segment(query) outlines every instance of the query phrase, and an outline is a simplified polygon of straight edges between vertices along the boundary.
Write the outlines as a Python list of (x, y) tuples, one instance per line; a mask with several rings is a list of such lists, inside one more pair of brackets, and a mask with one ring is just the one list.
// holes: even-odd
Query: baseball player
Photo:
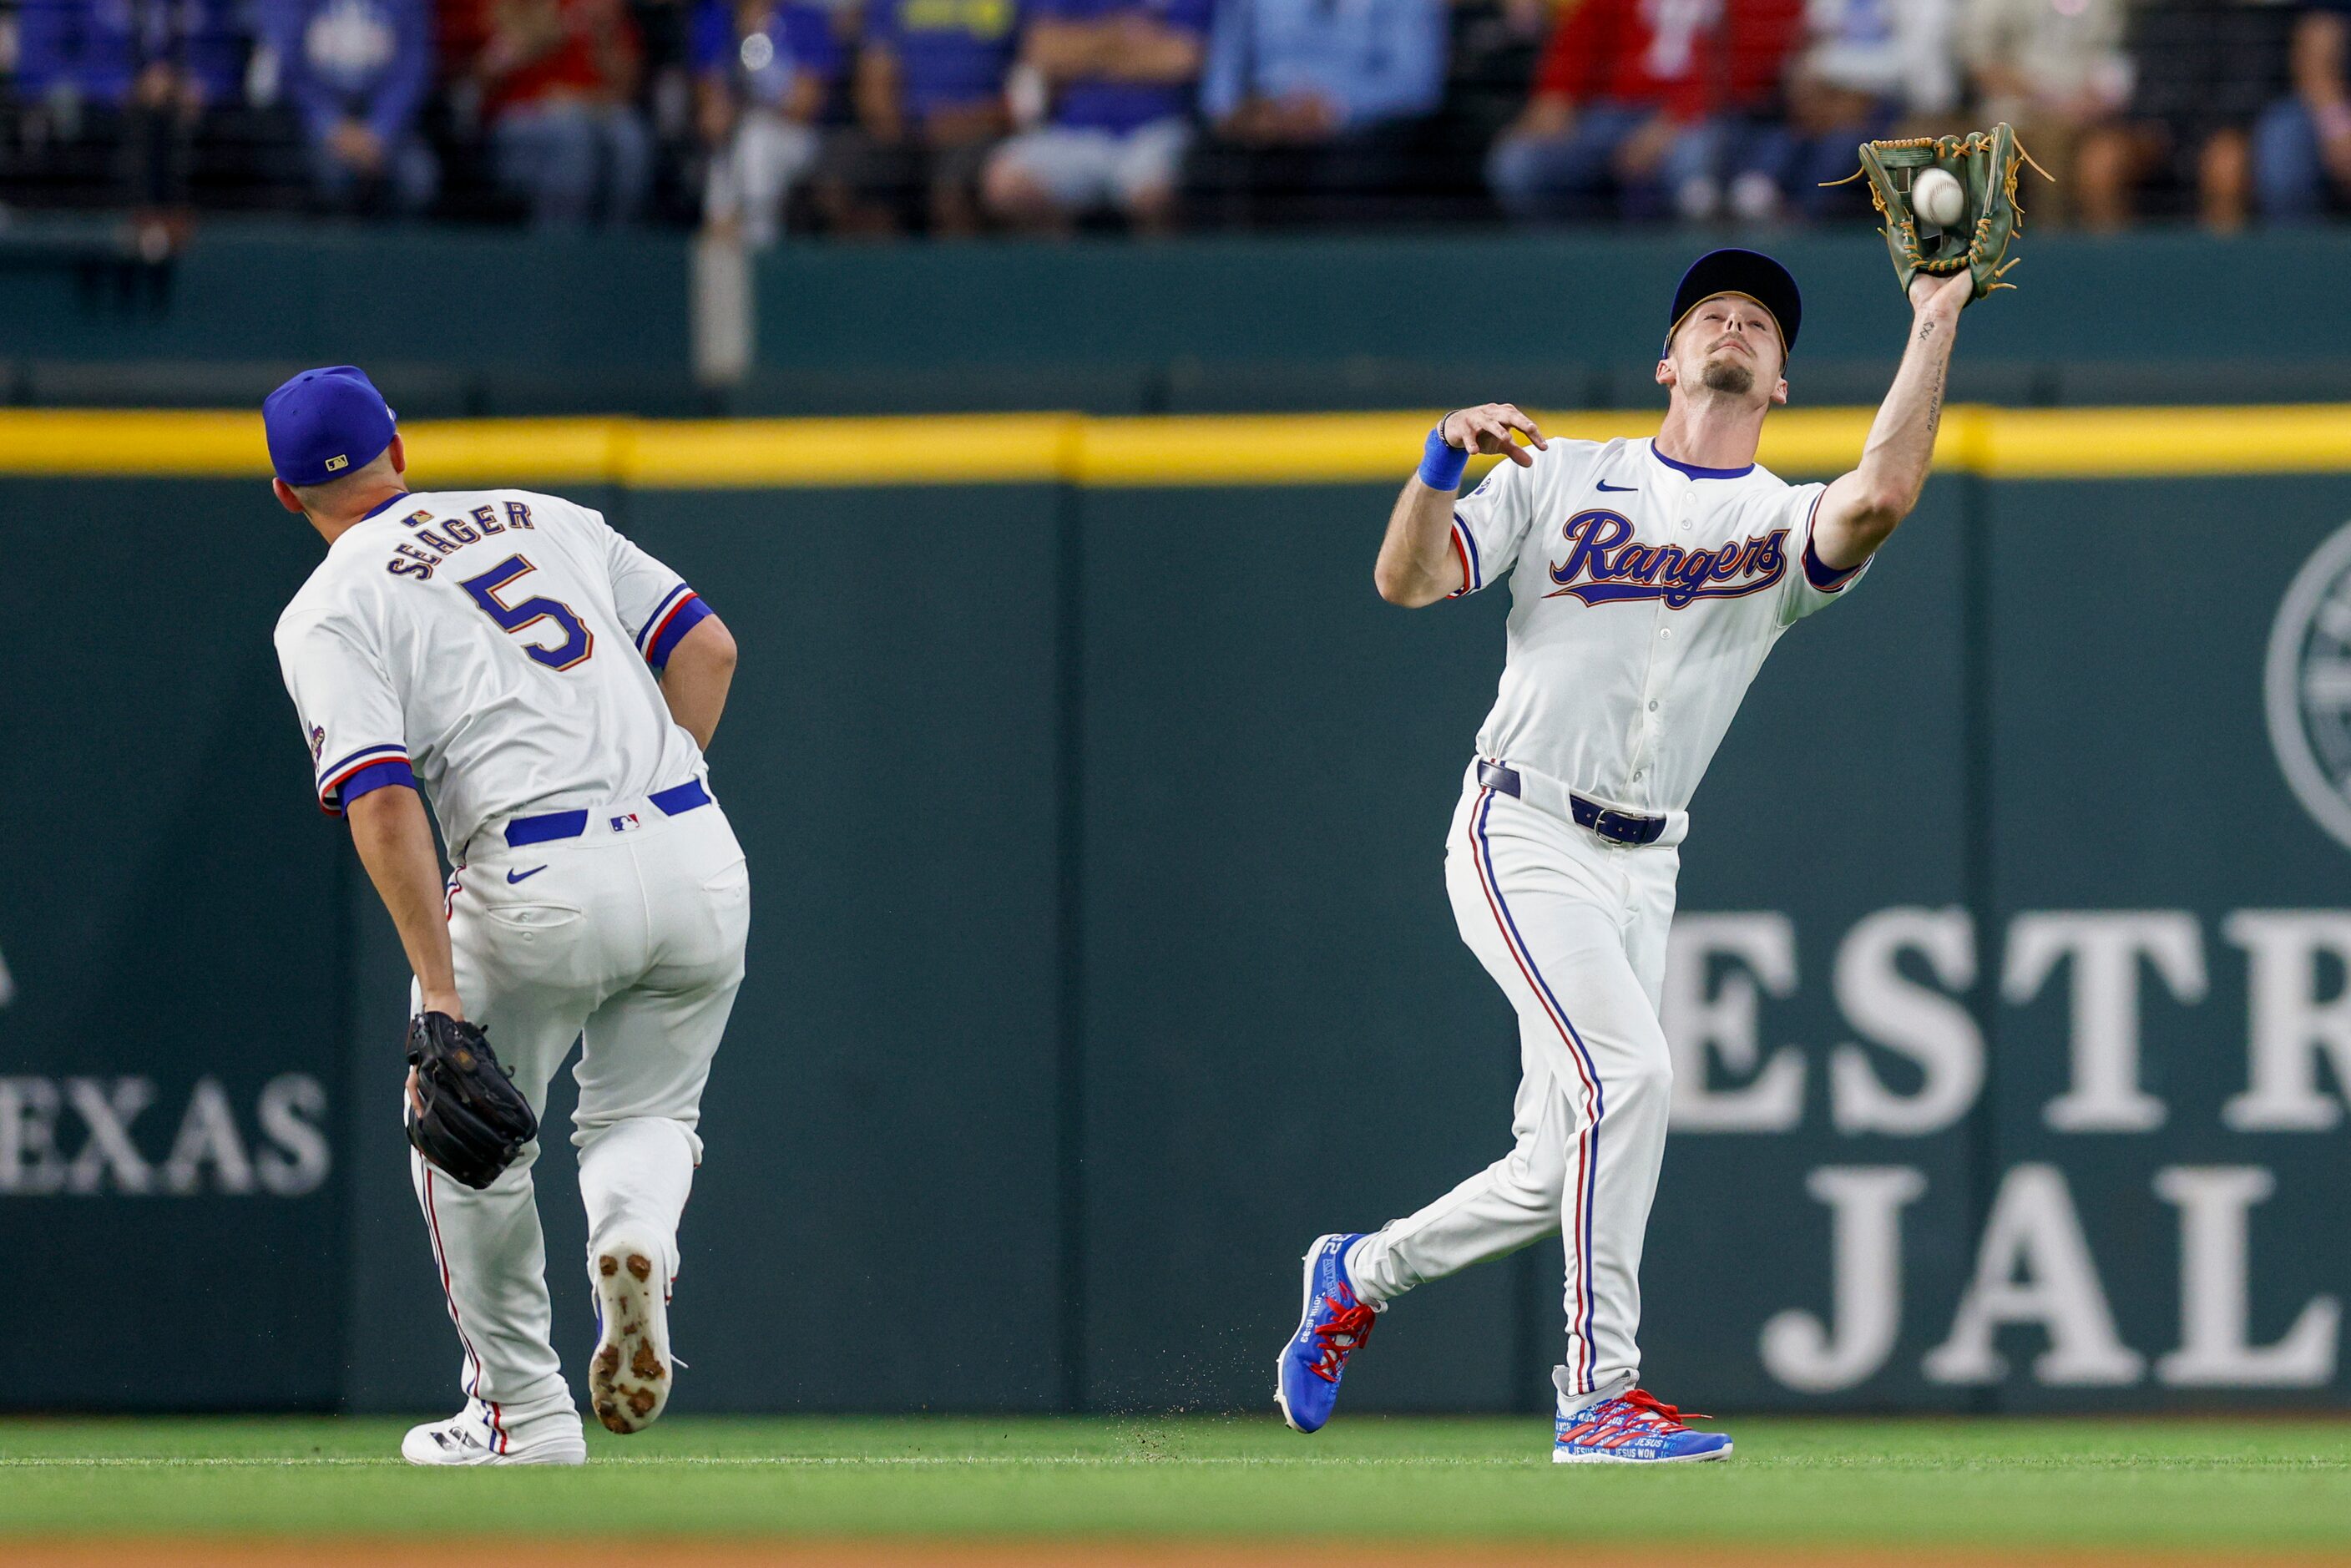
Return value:
[[(1791, 486), (1754, 462), (1765, 414), (1788, 397), (1784, 371), (1800, 327), (1801, 296), (1788, 271), (1760, 253), (1724, 248), (1698, 258), (1677, 288), (1656, 376), (1669, 407), (1654, 440), (1550, 441), (1513, 405), (1493, 403), (1446, 415), (1395, 507), (1374, 571), (1383, 598), (1414, 608), (1509, 580), (1508, 661), (1447, 839), (1447, 883), (1461, 935), (1520, 1013), (1522, 1067), (1510, 1154), (1425, 1207), (1374, 1232), (1322, 1235), (1305, 1256), (1303, 1319), (1280, 1357), (1277, 1400), (1292, 1428), (1316, 1432), (1332, 1415), (1344, 1367), (1389, 1302), (1417, 1285), (1554, 1235), (1564, 1239), (1566, 1355), (1555, 1371), (1557, 1462), (1718, 1459), (1732, 1449), (1727, 1435), (1695, 1430), (1639, 1386), (1638, 1263), (1665, 1143), (1672, 1068), (1656, 1011), (1687, 804), (1761, 662), (1789, 626), (1844, 595), (1917, 498), (1929, 468), (1957, 320), (1971, 278), (1916, 277), (1908, 343), (1856, 469), (1828, 485)], [(1455, 494), (1470, 452), (1507, 456), (1468, 497)]]
[[(703, 1149), (695, 1128), (705, 1080), (743, 974), (749, 888), (743, 851), (708, 787), (704, 755), (724, 707), (737, 653), (726, 630), (687, 584), (582, 506), (513, 488), (410, 493), (393, 413), (360, 370), (344, 366), (304, 371), (270, 394), (263, 409), (277, 498), (327, 539), (326, 557), (279, 618), (275, 643), (311, 755), (319, 805), (348, 819), (360, 856), (395, 924), (413, 974), (408, 1104), (413, 1182), (462, 1352), (463, 1411), (408, 1433), (402, 1453), (414, 1464), (576, 1464), (585, 1460), (582, 1424), (550, 1341), (544, 1244), (531, 1176), (538, 1114), (555, 1068), (583, 1036), (574, 1132), (601, 1336), (590, 1366), (591, 1405), (613, 1432), (639, 1431), (661, 1414), (673, 1375), (665, 1312), (678, 1262), (676, 1230)], [(428, 800), (455, 868), (445, 880), (425, 810)]]

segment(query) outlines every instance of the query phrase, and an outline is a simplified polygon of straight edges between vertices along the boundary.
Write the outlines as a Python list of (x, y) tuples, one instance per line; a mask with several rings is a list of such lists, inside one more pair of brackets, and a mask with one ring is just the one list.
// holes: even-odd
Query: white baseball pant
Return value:
[(1553, 1379), (1569, 1406), (1623, 1392), (1638, 1382), (1639, 1261), (1667, 1134), (1672, 1070), (1657, 1012), (1679, 856), (1672, 841), (1631, 848), (1613, 843), (1551, 811), (1479, 785), (1474, 763), (1447, 842), (1447, 883), (1461, 935), (1519, 1011), (1522, 1077), (1515, 1100), (1511, 1152), (1431, 1204), (1356, 1243), (1345, 1262), (1363, 1299), (1381, 1304), (1423, 1282), (1559, 1235), (1565, 1252), (1566, 1354)]
[[(591, 1250), (617, 1230), (662, 1245), (667, 1281), (677, 1274), (676, 1230), (703, 1149), (696, 1131), (700, 1096), (744, 972), (750, 893), (744, 853), (716, 801), (671, 818), (645, 800), (593, 809), (581, 836), (510, 849), (495, 831), (477, 835), (450, 888), (450, 925), (458, 997), (535, 1110), (543, 1113), (548, 1085), (575, 1039), (584, 1038), (573, 1132)], [(412, 1153), (412, 1174), (462, 1350), (463, 1390), (492, 1406), (493, 1420), (523, 1420), (573, 1403), (551, 1337), (544, 1241), (532, 1178), (536, 1142), (486, 1191), (469, 1190)]]

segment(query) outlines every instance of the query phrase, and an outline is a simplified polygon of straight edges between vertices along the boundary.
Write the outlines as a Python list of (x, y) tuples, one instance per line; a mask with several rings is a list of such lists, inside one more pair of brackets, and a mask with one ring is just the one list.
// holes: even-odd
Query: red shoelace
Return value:
[[(1650, 1418), (1674, 1428), (1684, 1428), (1686, 1425), (1684, 1418), (1677, 1406), (1662, 1403), (1646, 1391), (1636, 1387), (1621, 1396), (1622, 1402), (1635, 1413), (1630, 1419)], [(1689, 1419), (1708, 1420), (1713, 1418), (1703, 1413), (1692, 1412)]]
[[(1637, 1388), (1588, 1409), (1579, 1422), (1560, 1436), (1561, 1442), (1608, 1448), (1618, 1447), (1648, 1431), (1676, 1432), (1688, 1429), (1677, 1407), (1661, 1402), (1643, 1389)], [(1712, 1419), (1702, 1413), (1692, 1413), (1692, 1419)]]
[(1348, 1356), (1367, 1340), (1376, 1316), (1374, 1308), (1356, 1301), (1343, 1288), (1341, 1293), (1325, 1297), (1322, 1303), (1332, 1311), (1332, 1318), (1312, 1329), (1318, 1340), (1317, 1356), (1310, 1370), (1323, 1380), (1336, 1384)]

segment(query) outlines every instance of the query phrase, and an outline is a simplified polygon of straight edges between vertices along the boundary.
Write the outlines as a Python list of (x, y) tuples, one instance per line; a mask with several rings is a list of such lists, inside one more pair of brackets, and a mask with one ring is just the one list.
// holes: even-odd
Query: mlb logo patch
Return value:
[(611, 831), (617, 833), (636, 831), (640, 825), (640, 816), (634, 812), (611, 818)]

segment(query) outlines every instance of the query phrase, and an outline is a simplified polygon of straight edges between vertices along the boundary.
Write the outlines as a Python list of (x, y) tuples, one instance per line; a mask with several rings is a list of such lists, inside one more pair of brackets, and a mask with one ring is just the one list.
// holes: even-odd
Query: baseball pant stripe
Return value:
[(419, 1156), (423, 1179), (423, 1195), (434, 1259), (447, 1307), (466, 1354), (469, 1374), (465, 1391), (471, 1396), (476, 1392), (481, 1364), (464, 1325), (455, 1298), (434, 1198), (434, 1168)]
[[(425, 1179), (425, 1204), (435, 1259), (450, 1315), (465, 1351), (470, 1369), (466, 1392), (476, 1397), (484, 1366), (465, 1328), (455, 1297), (433, 1197), (434, 1171), (429, 1163), (419, 1160), (423, 1166)], [(494, 1434), (494, 1450), (499, 1453), (508, 1452), (508, 1436), (503, 1426), (502, 1410), (498, 1402), (486, 1400)]]
[(1593, 1329), (1592, 1254), (1598, 1136), (1604, 1103), (1596, 1070), (1583, 1041), (1542, 977), (1509, 913), (1493, 863), (1487, 827), (1494, 791), (1483, 789), (1472, 821), (1476, 862), (1482, 888), (1512, 957), (1565, 1043), (1584, 1089), (1585, 1127), (1577, 1134), (1576, 1181), (1577, 1241), (1571, 1262), (1577, 1305), (1576, 1326), (1579, 1343), (1578, 1392), (1591, 1393), (1595, 1375)]

